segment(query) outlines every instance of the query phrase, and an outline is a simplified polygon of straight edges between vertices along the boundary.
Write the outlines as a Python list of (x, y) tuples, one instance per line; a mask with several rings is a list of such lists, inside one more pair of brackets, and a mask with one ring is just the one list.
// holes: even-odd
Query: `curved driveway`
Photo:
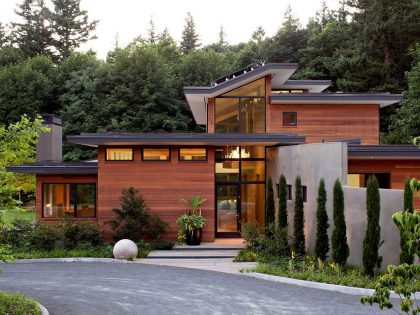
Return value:
[(36, 297), (53, 315), (76, 314), (114, 314), (277, 314), (387, 314), (387, 312), (380, 312), (377, 306), (371, 307), (361, 305), (357, 296), (350, 295), (269, 282), (243, 276), (190, 269), (137, 264), (87, 263), (39, 263), (17, 264), (2, 265), (3, 272), (0, 276), (0, 290), (19, 292)]

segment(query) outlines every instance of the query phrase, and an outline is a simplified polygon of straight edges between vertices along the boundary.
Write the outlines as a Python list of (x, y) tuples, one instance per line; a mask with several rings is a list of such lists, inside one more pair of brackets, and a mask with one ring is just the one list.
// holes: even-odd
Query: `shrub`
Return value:
[(302, 189), (301, 180), (300, 176), (297, 176), (295, 182), (295, 203), (294, 226), (294, 230), (293, 247), (296, 253), (297, 254), (303, 256), (305, 253), (305, 246), (304, 223), (304, 215), (303, 194)]
[(279, 197), (279, 204), (278, 221), (279, 227), (282, 228), (287, 227), (287, 184), (285, 176), (283, 174), (280, 176), (279, 183), (279, 193), (278, 191)]
[(90, 222), (76, 222), (72, 220), (65, 220), (62, 226), (62, 230), (64, 239), (64, 243), (65, 247), (69, 248), (73, 248), (81, 242), (88, 242), (92, 244), (90, 245), (97, 246), (102, 243), (101, 234), (97, 226)]
[(333, 213), (334, 229), (332, 235), (332, 257), (333, 261), (341, 265), (345, 265), (347, 261), (349, 254), (349, 247), (347, 242), (346, 231), (346, 227), (344, 211), (344, 195), (341, 184), (337, 178), (334, 186), (333, 197)]
[(326, 209), (326, 205), (327, 197), (325, 188), (325, 184), (323, 179), (321, 179), (319, 184), (318, 193), (316, 218), (317, 216), (317, 227), (315, 249), (315, 257), (319, 258), (323, 261), (325, 261), (327, 257), (329, 249), (329, 240), (327, 231), (329, 226), (328, 221), (328, 217)]
[(259, 244), (258, 239), (259, 241), (260, 235), (260, 229), (259, 225), (257, 221), (253, 221), (251, 222), (242, 224), (241, 235), (243, 237), (246, 248), (250, 249), (255, 250)]
[(0, 243), (4, 244), (8, 244), (15, 247), (22, 247), (28, 245), (31, 236), (35, 228), (35, 221), (30, 221), (19, 219), (15, 219), (12, 223), (10, 227), (6, 225), (0, 226)]
[[(412, 213), (414, 212), (413, 195), (413, 191), (411, 185), (411, 180), (407, 178), (405, 182), (404, 195), (404, 207), (403, 211), (408, 211), (406, 212)], [(401, 249), (400, 260), (400, 264), (405, 264), (403, 263), (412, 264), (414, 263), (414, 256), (408, 249), (406, 245), (407, 244), (406, 239), (406, 238), (403, 233), (400, 233), (400, 245)]]
[(253, 250), (247, 249), (241, 249), (238, 254), (234, 259), (234, 262), (253, 262), (257, 261), (258, 256), (257, 255)]
[(51, 251), (55, 247), (55, 243), (58, 238), (58, 234), (57, 230), (53, 227), (42, 222), (37, 222), (30, 238), (30, 244), (34, 247), (38, 249), (46, 250)]
[(34, 299), (24, 296), (20, 294), (12, 294), (4, 292), (0, 292), (0, 314), (4, 314), (17, 315), (21, 314), (30, 315), (41, 315), (42, 313), (38, 305)]
[(380, 236), (381, 229), (379, 224), (380, 212), (380, 202), (379, 185), (375, 176), (368, 177), (366, 196), (367, 220), (367, 228), (365, 237), (363, 243), (363, 262), (364, 272), (369, 276), (374, 276), (374, 267), (380, 268), (382, 257), (379, 256)]
[(274, 198), (273, 185), (271, 177), (268, 178), (267, 187), (267, 191), (266, 210), (266, 226), (268, 226), (272, 223), (275, 222), (275, 209)]
[(265, 256), (272, 257), (278, 257), (285, 256), (289, 254), (290, 250), (288, 242), (288, 235), (287, 228), (280, 228), (276, 227), (275, 223), (271, 223), (267, 228), (268, 232), (261, 236), (259, 241), (259, 245), (257, 249)]
[(158, 240), (158, 241), (151, 243), (154, 250), (172, 250), (175, 244), (173, 244), (175, 243), (170, 241), (164, 240)]
[(121, 205), (121, 209), (116, 208), (112, 210), (116, 215), (115, 219), (107, 222), (112, 228), (116, 234), (114, 238), (117, 241), (126, 238), (136, 242), (143, 239), (159, 239), (166, 231), (168, 225), (156, 216), (151, 216), (148, 212), (147, 207), (143, 198), (134, 187), (130, 187), (122, 190)]

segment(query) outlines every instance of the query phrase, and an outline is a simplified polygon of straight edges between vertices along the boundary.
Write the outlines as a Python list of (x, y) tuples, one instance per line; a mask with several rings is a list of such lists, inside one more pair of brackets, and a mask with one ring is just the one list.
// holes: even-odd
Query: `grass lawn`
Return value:
[(35, 300), (20, 294), (12, 294), (5, 292), (0, 291), (0, 314), (9, 314), (13, 315), (15, 314), (36, 315), (40, 315), (42, 314), (41, 310)]
[(0, 215), (2, 219), (6, 224), (10, 225), (13, 220), (17, 219), (30, 220), (34, 220), (36, 217), (35, 211), (27, 211), (23, 209), (13, 209), (9, 210), (0, 210)]

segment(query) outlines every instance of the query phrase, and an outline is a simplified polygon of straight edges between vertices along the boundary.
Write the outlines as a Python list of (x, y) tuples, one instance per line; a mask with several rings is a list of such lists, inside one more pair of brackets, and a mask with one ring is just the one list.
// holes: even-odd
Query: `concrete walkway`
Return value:
[(177, 245), (171, 250), (158, 250), (150, 252), (147, 258), (136, 261), (136, 263), (153, 265), (179, 267), (215, 271), (229, 273), (238, 273), (242, 270), (247, 270), (255, 267), (256, 263), (251, 262), (235, 263), (233, 261), (240, 249), (244, 248), (242, 239), (224, 239), (224, 240), (212, 243), (203, 243), (198, 246)]

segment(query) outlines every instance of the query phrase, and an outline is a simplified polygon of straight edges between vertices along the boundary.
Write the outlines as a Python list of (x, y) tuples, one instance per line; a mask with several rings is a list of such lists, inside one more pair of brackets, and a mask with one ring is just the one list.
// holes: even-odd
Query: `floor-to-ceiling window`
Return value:
[(265, 78), (260, 79), (243, 86), (217, 97), (215, 101), (215, 133), (265, 133), (265, 108), (266, 104), (265, 95)]
[(241, 228), (241, 224), (251, 222), (256, 220), (260, 225), (264, 226), (265, 208), (265, 147), (261, 146), (225, 146), (221, 147), (216, 147), (215, 158), (216, 202), (216, 230), (217, 236), (238, 236)]

